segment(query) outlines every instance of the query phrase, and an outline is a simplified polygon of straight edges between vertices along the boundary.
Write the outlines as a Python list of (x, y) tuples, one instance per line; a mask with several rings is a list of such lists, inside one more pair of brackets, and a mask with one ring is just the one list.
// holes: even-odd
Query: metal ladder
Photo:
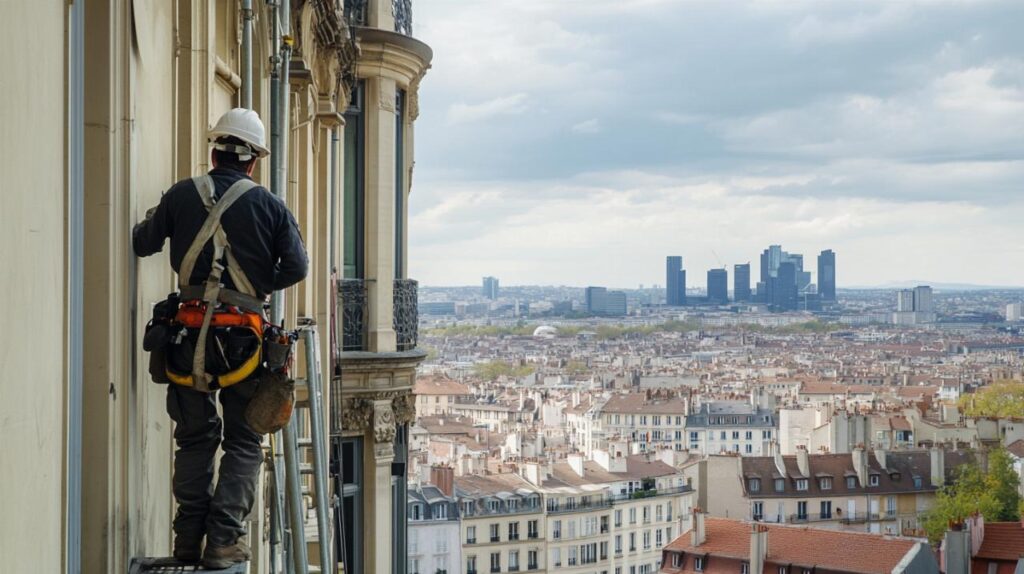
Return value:
[[(315, 323), (310, 319), (300, 319), (298, 331), (304, 352), (306, 378), (295, 378), (297, 395), (304, 389), (306, 400), (296, 402), (292, 418), (286, 427), (271, 437), (267, 455), (267, 476), (271, 489), (270, 512), (270, 573), (275, 574), (305, 574), (335, 572), (332, 559), (333, 541), (330, 513), (333, 506), (328, 488), (329, 461), (326, 447), (319, 339)], [(306, 491), (314, 496), (318, 538), (320, 568), (309, 565), (305, 533), (305, 507), (303, 499), (303, 476), (312, 475), (312, 491)], [(311, 449), (311, 464), (299, 463), (301, 449)], [(309, 431), (308, 436), (300, 436), (307, 426)]]

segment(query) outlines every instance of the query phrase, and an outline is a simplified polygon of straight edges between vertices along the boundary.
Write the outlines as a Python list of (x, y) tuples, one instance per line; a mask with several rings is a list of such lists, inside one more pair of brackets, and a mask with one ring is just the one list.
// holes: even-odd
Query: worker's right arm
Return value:
[(155, 207), (148, 210), (145, 219), (134, 227), (132, 237), (133, 250), (138, 257), (145, 257), (161, 251), (166, 238), (172, 234), (172, 225), (168, 203), (168, 198), (171, 194), (167, 193), (162, 196), (159, 204)]

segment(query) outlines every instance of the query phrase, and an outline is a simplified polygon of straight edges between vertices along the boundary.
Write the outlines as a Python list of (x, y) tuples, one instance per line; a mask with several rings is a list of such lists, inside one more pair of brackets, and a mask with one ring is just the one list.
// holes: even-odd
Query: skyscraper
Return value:
[(585, 299), (586, 311), (591, 314), (600, 315), (605, 313), (607, 294), (607, 289), (603, 287), (590, 286), (585, 289)]
[(893, 315), (893, 323), (900, 325), (911, 325), (935, 322), (936, 318), (932, 296), (932, 290), (930, 286), (919, 286), (913, 289), (904, 289), (897, 292), (896, 311)]
[(627, 298), (625, 293), (621, 291), (607, 291), (605, 295), (605, 306), (602, 315), (619, 316), (626, 315), (627, 311)]
[(707, 272), (707, 292), (708, 302), (714, 304), (724, 304), (728, 302), (728, 284), (727, 271), (724, 269), (712, 269)]
[(750, 263), (744, 264), (736, 264), (734, 267), (734, 300), (737, 302), (746, 302), (751, 300), (750, 271)]
[(798, 301), (797, 272), (796, 264), (791, 261), (786, 261), (779, 264), (777, 271), (774, 277), (769, 277), (769, 287), (770, 299), (769, 303), (778, 310), (796, 310)]
[(499, 290), (499, 282), (498, 278), (489, 276), (482, 279), (482, 295), (487, 298), (493, 300), (498, 298)]
[(682, 268), (682, 256), (668, 256), (666, 259), (666, 304), (669, 306), (679, 306), (684, 305), (686, 301), (685, 290), (685, 272)]
[(835, 253), (829, 249), (820, 252), (817, 261), (817, 273), (818, 291), (823, 301), (836, 301), (836, 282)]

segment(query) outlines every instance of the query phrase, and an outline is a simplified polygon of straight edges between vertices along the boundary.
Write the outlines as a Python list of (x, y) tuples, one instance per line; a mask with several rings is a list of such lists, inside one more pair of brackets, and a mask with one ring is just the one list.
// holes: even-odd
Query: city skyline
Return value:
[(426, 284), (473, 284), (485, 273), (502, 277), (505, 284), (663, 284), (662, 268), (645, 260), (652, 249), (685, 253), (687, 268), (701, 270), (751, 259), (752, 247), (778, 243), (809, 256), (825, 245), (843, 254), (843, 285), (876, 285), (901, 280), (1024, 286), (1024, 267), (1011, 264), (1024, 256), (1021, 230), (1024, 132), (1024, 36), (1017, 30), (1022, 8), (1020, 2), (966, 2), (692, 3), (663, 0), (565, 3), (530, 0), (475, 5), (439, 0), (419, 12), (416, 32), (435, 49), (435, 63), (421, 90), (414, 192), (409, 198), (410, 275)]

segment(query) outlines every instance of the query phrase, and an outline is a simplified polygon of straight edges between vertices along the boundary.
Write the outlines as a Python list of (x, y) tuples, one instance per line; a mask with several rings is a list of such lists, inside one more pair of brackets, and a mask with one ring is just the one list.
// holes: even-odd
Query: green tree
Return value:
[(950, 522), (960, 521), (976, 512), (980, 513), (987, 521), (1016, 521), (1020, 515), (1022, 504), (1017, 488), (1020, 479), (1012, 467), (1012, 460), (1005, 450), (999, 449), (989, 452), (987, 473), (977, 464), (964, 465), (959, 470), (959, 475), (953, 483), (942, 488), (937, 494), (935, 506), (923, 516), (923, 525), (931, 542), (936, 543), (941, 540)]
[(474, 366), (474, 374), (483, 379), (490, 381), (494, 381), (503, 376), (516, 378), (528, 376), (534, 372), (534, 368), (529, 365), (518, 366), (507, 363), (503, 361), (493, 361), (485, 363), (481, 363)]
[(959, 407), (966, 416), (975, 417), (997, 417), (1001, 418), (1010, 417), (1024, 417), (1024, 383), (1008, 380), (1001, 380), (984, 387), (972, 394), (962, 396), (959, 400)]

